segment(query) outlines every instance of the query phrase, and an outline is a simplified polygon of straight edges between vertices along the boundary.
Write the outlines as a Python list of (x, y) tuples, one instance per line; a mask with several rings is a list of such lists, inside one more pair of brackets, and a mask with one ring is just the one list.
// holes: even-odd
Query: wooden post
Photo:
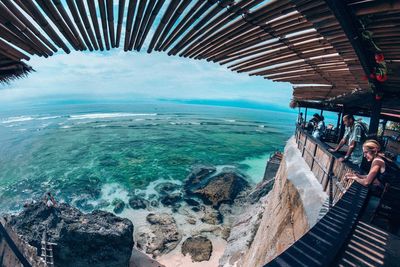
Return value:
[(305, 111), (305, 117), (304, 120), (306, 124), (307, 122), (307, 113), (308, 109), (306, 106)]
[(343, 106), (342, 115), (340, 121), (341, 124), (340, 129), (338, 136), (338, 138), (337, 142), (341, 142), (339, 141), (343, 138), (345, 130), (345, 126), (343, 122), (343, 118), (345, 114), (345, 109)]
[(383, 119), (382, 124), (382, 132), (380, 138), (382, 139), (384, 135), (385, 130), (387, 125), (387, 119)]
[(340, 126), (341, 118), (342, 113), (340, 111), (338, 114), (337, 124), (336, 129), (338, 130)]
[(335, 160), (335, 158), (331, 155), (330, 165), (329, 166), (328, 173), (329, 189), (329, 209), (331, 209), (333, 205), (333, 172), (333, 168)]
[(371, 104), (371, 117), (369, 129), (368, 133), (368, 137), (371, 138), (377, 138), (377, 136), (379, 125), (380, 115), (382, 104), (382, 98), (375, 97), (375, 95), (371, 96), (373, 97)]
[(310, 168), (311, 172), (313, 169), (314, 163), (317, 150), (318, 146), (315, 142), (315, 145), (312, 157), (312, 162)]

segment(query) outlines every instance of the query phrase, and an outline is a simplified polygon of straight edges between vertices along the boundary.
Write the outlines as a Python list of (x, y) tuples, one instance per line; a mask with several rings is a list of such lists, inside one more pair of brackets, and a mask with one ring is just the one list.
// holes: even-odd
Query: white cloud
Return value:
[(32, 73), (26, 78), (14, 82), (9, 86), (4, 86), (0, 91), (0, 102), (16, 101), (20, 100), (25, 101), (30, 99), (58, 97), (74, 97), (97, 98), (101, 97), (116, 98), (139, 98), (204, 99), (237, 99), (286, 105), (290, 99), (292, 90), (290, 85), (270, 82), (259, 77), (250, 77), (246, 74), (240, 74), (232, 72), (223, 66), (205, 61), (198, 61), (176, 57), (170, 57), (163, 53), (154, 52), (150, 55), (144, 52), (124, 52), (120, 49), (101, 53), (73, 52), (69, 55), (60, 53), (47, 59), (34, 57), (28, 64), (32, 65), (36, 72)]

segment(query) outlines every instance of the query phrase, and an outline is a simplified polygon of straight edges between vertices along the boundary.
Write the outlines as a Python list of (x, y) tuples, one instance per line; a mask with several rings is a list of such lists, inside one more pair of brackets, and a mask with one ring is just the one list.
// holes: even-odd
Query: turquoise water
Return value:
[(249, 180), (256, 182), (260, 180), (268, 155), (275, 150), (282, 150), (285, 142), (293, 132), (296, 114), (257, 110), (189, 105), (143, 103), (132, 105), (67, 105), (43, 106), (21, 110), (2, 111), (0, 115), (0, 212), (18, 210), (26, 199), (38, 197), (47, 191), (52, 191), (57, 199), (69, 202), (77, 198), (92, 200), (98, 199), (104, 185), (117, 183), (131, 193), (136, 189), (145, 189), (150, 182), (158, 180), (184, 180), (194, 165), (202, 164), (218, 166), (223, 165), (235, 166), (248, 175)]

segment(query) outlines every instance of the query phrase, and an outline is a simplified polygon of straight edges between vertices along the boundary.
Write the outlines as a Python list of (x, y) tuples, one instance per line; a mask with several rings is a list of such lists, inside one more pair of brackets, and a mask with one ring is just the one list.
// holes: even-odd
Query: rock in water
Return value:
[(145, 251), (146, 253), (151, 254), (155, 257), (169, 252), (173, 250), (179, 243), (181, 241), (182, 237), (181, 233), (177, 230), (177, 225), (174, 219), (171, 215), (164, 213), (160, 214), (156, 214), (150, 213), (146, 218), (151, 225), (150, 227), (150, 231), (146, 231), (137, 233), (136, 237), (137, 243), (138, 248)]
[(186, 178), (186, 181), (184, 186), (185, 190), (189, 193), (202, 182), (211, 174), (216, 172), (216, 168), (211, 166), (206, 166), (200, 165), (202, 166), (196, 166)]
[(132, 209), (146, 209), (149, 204), (149, 201), (139, 196), (132, 196), (129, 200), (129, 204)]
[(248, 187), (248, 183), (244, 177), (237, 173), (233, 171), (225, 171), (213, 177), (203, 186), (193, 191), (193, 194), (200, 196), (206, 203), (210, 203), (215, 207), (219, 207), (220, 204), (225, 203), (232, 203), (238, 194), (243, 190)]
[(113, 212), (114, 210), (114, 213), (118, 214), (122, 212), (123, 211), (125, 207), (125, 203), (120, 199), (114, 199), (112, 203), (112, 204), (114, 207)]
[(207, 238), (202, 236), (197, 236), (199, 237), (190, 237), (183, 242), (181, 252), (182, 250), (183, 255), (190, 254), (192, 261), (198, 262), (203, 261), (207, 261), (210, 259), (211, 255), (213, 249), (211, 241)]
[(174, 205), (182, 200), (182, 195), (179, 193), (173, 193), (173, 194), (162, 196), (160, 198), (160, 202), (165, 206), (174, 206)]
[(160, 195), (165, 195), (173, 193), (173, 192), (178, 190), (180, 186), (177, 184), (169, 182), (164, 182), (166, 183), (161, 183), (156, 186), (155, 189)]
[(131, 221), (118, 217), (111, 213), (97, 210), (85, 215), (77, 209), (65, 204), (61, 204), (57, 207), (48, 208), (45, 204), (39, 202), (29, 206), (17, 216), (12, 216), (10, 224), (19, 235), (30, 244), (36, 247), (40, 254), (43, 232), (47, 230), (47, 241), (57, 243), (53, 248), (55, 266), (68, 267), (91, 266), (101, 267), (116, 266), (128, 266), (133, 246), (133, 225)]

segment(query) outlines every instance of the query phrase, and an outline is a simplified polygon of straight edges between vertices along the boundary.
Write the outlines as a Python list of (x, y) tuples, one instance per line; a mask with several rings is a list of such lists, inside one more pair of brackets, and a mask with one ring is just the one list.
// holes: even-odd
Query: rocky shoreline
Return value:
[[(127, 266), (128, 262), (130, 266), (187, 266), (188, 261), (194, 264), (218, 264), (228, 239), (236, 238), (231, 236), (230, 230), (239, 215), (248, 214), (251, 218), (251, 229), (257, 229), (260, 218), (248, 212), (257, 210), (257, 214), (262, 214), (262, 208), (257, 203), (271, 190), (273, 183), (273, 176), (267, 174), (276, 172), (276, 164), (268, 164), (264, 180), (254, 187), (249, 184), (247, 177), (234, 168), (224, 168), (220, 170), (212, 166), (195, 166), (183, 184), (167, 181), (157, 184), (154, 189), (158, 194), (129, 194), (128, 202), (116, 197), (110, 202), (102, 201), (93, 208), (107, 210), (129, 220), (120, 218), (109, 212), (97, 210), (85, 214), (77, 209), (64, 204), (49, 208), (41, 202), (29, 205), (21, 214), (9, 218), (9, 223), (14, 231), (30, 244), (40, 250), (40, 241), (45, 231), (50, 241), (58, 244), (55, 249), (56, 266), (84, 266), (85, 264), (94, 266)], [(85, 201), (79, 201), (77, 206), (83, 211), (94, 205)], [(247, 230), (244, 242), (250, 242), (255, 234)], [(174, 257), (185, 258), (179, 262), (172, 262)], [(142, 252), (159, 261), (157, 262), (145, 256)], [(78, 256), (79, 262), (70, 261)], [(112, 265), (106, 259), (114, 260)]]

